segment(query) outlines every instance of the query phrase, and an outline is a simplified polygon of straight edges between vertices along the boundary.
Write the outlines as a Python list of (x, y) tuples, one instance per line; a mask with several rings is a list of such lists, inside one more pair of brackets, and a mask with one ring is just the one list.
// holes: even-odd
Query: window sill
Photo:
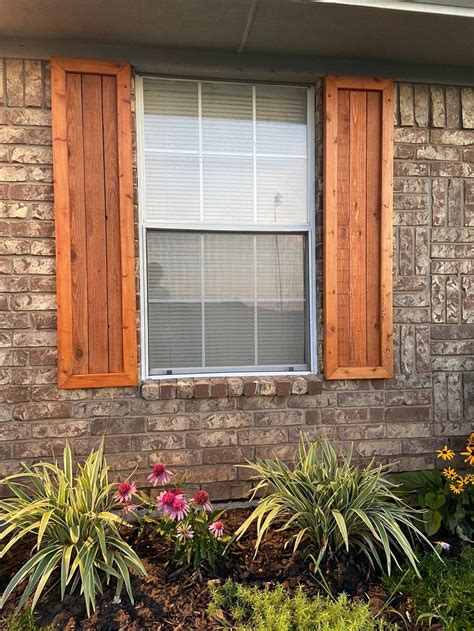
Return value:
[(312, 375), (301, 375), (293, 377), (282, 376), (270, 377), (240, 377), (171, 379), (158, 381), (146, 381), (142, 383), (141, 390), (142, 397), (147, 400), (194, 399), (225, 398), (230, 397), (277, 396), (302, 395), (307, 394), (314, 395), (322, 392), (322, 378)]

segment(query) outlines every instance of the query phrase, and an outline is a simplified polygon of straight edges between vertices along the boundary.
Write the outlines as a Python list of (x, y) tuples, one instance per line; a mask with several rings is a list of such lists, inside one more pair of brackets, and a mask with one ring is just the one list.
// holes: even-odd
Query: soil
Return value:
[[(228, 577), (237, 582), (271, 588), (280, 583), (291, 591), (301, 584), (309, 596), (322, 591), (303, 553), (293, 555), (290, 548), (283, 548), (289, 535), (273, 531), (262, 543), (258, 555), (254, 558), (255, 529), (251, 530), (240, 540), (232, 544), (215, 571), (203, 565), (195, 571), (192, 567), (175, 567), (170, 563), (169, 543), (158, 537), (146, 537), (136, 542), (137, 530), (126, 533), (126, 539), (133, 544), (148, 573), (146, 578), (133, 578), (132, 582), (135, 604), (131, 605), (124, 589), (120, 604), (113, 603), (114, 593), (113, 587), (104, 591), (103, 597), (99, 597), (96, 612), (88, 619), (81, 597), (76, 593), (60, 602), (57, 580), (43, 595), (35, 610), (38, 622), (65, 631), (140, 631), (144, 630), (163, 631), (187, 631), (205, 629), (223, 629), (222, 622), (210, 620), (206, 612), (210, 600), (209, 581), (223, 583)], [(327, 561), (323, 571), (333, 594), (345, 591), (349, 596), (369, 597), (374, 613), (384, 606), (388, 593), (380, 584), (364, 559), (347, 557)], [(25, 543), (16, 546), (13, 553), (3, 560), (0, 569), (0, 594), (14, 574), (29, 557), (33, 545)], [(249, 513), (249, 509), (234, 509), (226, 512), (225, 520), (227, 532), (234, 532)], [(398, 595), (389, 607), (404, 613), (409, 605), (404, 596)], [(13, 594), (2, 613), (6, 615), (12, 611), (21, 595), (23, 585)], [(399, 615), (392, 620), (400, 622)]]

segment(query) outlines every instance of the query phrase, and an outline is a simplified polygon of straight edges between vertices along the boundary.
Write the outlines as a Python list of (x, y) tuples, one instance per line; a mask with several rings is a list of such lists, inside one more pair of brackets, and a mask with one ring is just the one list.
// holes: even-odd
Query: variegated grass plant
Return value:
[(133, 596), (130, 578), (130, 570), (144, 576), (145, 571), (137, 555), (121, 536), (118, 528), (126, 522), (112, 512), (115, 502), (112, 492), (114, 485), (108, 482), (108, 469), (102, 448), (92, 453), (74, 474), (71, 450), (67, 444), (64, 450), (62, 467), (57, 463), (39, 463), (29, 467), (23, 464), (23, 472), (6, 477), (3, 481), (13, 496), (0, 501), (0, 520), (4, 525), (0, 538), (8, 541), (0, 553), (0, 559), (24, 537), (35, 536), (36, 542), (32, 555), (7, 585), (0, 601), (0, 608), (23, 580), (29, 579), (18, 605), (19, 610), (33, 594), (31, 606), (33, 610), (53, 573), (58, 569), (62, 600), (67, 590), (72, 594), (79, 585), (88, 614), (95, 608), (97, 594), (103, 591), (102, 578), (108, 584), (113, 577), (117, 583), (115, 595), (119, 596), (124, 584), (132, 603)]
[(263, 492), (263, 497), (253, 512), (236, 532), (237, 538), (241, 537), (254, 521), (257, 526), (256, 554), (263, 537), (270, 528), (277, 527), (282, 531), (292, 531), (288, 543), (292, 542), (295, 551), (303, 541), (310, 544), (310, 557), (314, 562), (317, 572), (324, 558), (342, 552), (360, 552), (366, 556), (371, 566), (376, 566), (390, 574), (393, 562), (400, 568), (399, 561), (406, 558), (417, 573), (418, 560), (413, 548), (413, 539), (418, 538), (428, 541), (416, 525), (416, 511), (412, 509), (392, 492), (394, 486), (385, 476), (388, 465), (375, 465), (374, 461), (361, 469), (352, 464), (352, 449), (339, 459), (334, 449), (327, 440), (308, 444), (301, 438), (293, 466), (289, 467), (279, 459), (269, 459), (245, 465), (256, 473), (259, 480), (252, 492), (252, 499)]

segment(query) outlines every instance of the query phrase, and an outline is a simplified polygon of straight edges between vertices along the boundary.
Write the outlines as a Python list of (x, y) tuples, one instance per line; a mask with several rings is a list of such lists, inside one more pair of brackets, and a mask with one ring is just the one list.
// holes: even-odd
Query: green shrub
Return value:
[(112, 494), (113, 484), (108, 483), (108, 470), (102, 449), (92, 453), (74, 476), (70, 446), (66, 445), (63, 456), (64, 460), (63, 469), (56, 463), (38, 463), (30, 468), (23, 464), (24, 471), (2, 480), (14, 497), (0, 501), (0, 520), (7, 526), (0, 534), (0, 539), (11, 538), (0, 553), (0, 559), (24, 536), (34, 536), (36, 540), (35, 552), (16, 574), (6, 588), (0, 601), (2, 608), (12, 592), (23, 580), (29, 579), (19, 603), (19, 610), (32, 594), (32, 611), (54, 570), (60, 570), (61, 597), (63, 600), (67, 587), (72, 594), (79, 584), (88, 612), (95, 607), (96, 594), (102, 592), (102, 575), (109, 582), (112, 577), (117, 580), (116, 595), (120, 594), (124, 583), (133, 603), (129, 569), (141, 574), (146, 573), (137, 555), (123, 540), (117, 528), (125, 522), (112, 512), (114, 501)]
[(293, 468), (289, 467), (279, 459), (260, 461), (246, 465), (258, 474), (260, 479), (253, 491), (253, 497), (263, 491), (265, 496), (253, 512), (237, 531), (237, 537), (242, 536), (253, 522), (257, 522), (256, 551), (267, 530), (277, 524), (282, 524), (280, 529), (294, 531), (291, 539), (295, 550), (303, 539), (308, 539), (318, 558), (312, 556), (317, 570), (326, 554), (336, 554), (343, 550), (363, 553), (372, 566), (376, 565), (390, 574), (392, 561), (399, 565), (399, 558), (406, 558), (416, 570), (418, 561), (409, 538), (415, 536), (426, 539), (414, 523), (416, 513), (393, 494), (393, 486), (385, 476), (386, 466), (371, 464), (363, 468), (357, 468), (351, 464), (352, 452), (338, 460), (336, 453), (327, 441), (309, 444), (301, 440)]
[(351, 602), (344, 593), (336, 600), (319, 596), (309, 599), (300, 587), (294, 595), (290, 595), (281, 585), (272, 591), (263, 591), (256, 588), (233, 583), (230, 579), (221, 587), (211, 586), (212, 601), (208, 611), (209, 616), (217, 620), (228, 619), (233, 623), (232, 628), (242, 631), (371, 631), (392, 629), (397, 628), (382, 620), (375, 620), (367, 604)]
[(411, 568), (406, 569), (405, 575), (401, 570), (391, 577), (385, 577), (384, 582), (392, 592), (398, 585), (397, 591), (401, 591), (412, 599), (413, 607), (413, 615), (416, 621), (428, 624), (430, 629), (434, 623), (441, 623), (447, 631), (466, 631), (474, 629), (474, 548), (466, 545), (459, 558), (446, 559), (444, 563), (436, 554), (430, 554), (423, 557), (419, 565), (420, 577), (415, 574)]
[(411, 472), (393, 475), (394, 481), (399, 485), (395, 492), (413, 507), (425, 509), (423, 516), (423, 524), (425, 532), (430, 536), (435, 534), (443, 526), (450, 532), (467, 541), (472, 539), (474, 532), (474, 485), (470, 483), (461, 487), (462, 491), (458, 494), (454, 494), (450, 488), (451, 483), (449, 479), (445, 479), (440, 471), (432, 470)]
[(27, 610), (19, 613), (13, 613), (6, 617), (0, 620), (0, 627), (6, 631), (52, 631), (50, 626), (46, 627), (40, 626), (37, 622), (31, 610)]

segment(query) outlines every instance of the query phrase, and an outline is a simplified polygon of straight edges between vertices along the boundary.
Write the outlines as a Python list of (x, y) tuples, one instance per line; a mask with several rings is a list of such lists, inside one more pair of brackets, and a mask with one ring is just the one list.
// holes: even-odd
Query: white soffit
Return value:
[(474, 17), (474, 0), (289, 0), (292, 2), (298, 3), (333, 4), (351, 6), (356, 6), (389, 10), (408, 11), (420, 13), (429, 13), (445, 15), (452, 15), (464, 17)]

